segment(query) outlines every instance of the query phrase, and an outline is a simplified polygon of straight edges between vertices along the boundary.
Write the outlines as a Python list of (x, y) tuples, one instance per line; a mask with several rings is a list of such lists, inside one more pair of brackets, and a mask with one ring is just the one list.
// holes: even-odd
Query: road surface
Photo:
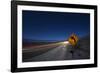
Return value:
[(34, 57), (30, 59), (27, 59), (27, 61), (44, 61), (57, 60), (62, 60), (66, 58), (66, 54), (67, 50), (66, 45), (62, 44), (57, 47), (53, 49), (42, 54)]
[(30, 56), (27, 58), (23, 58), (23, 62), (39, 61), (49, 61), (64, 60), (68, 60), (83, 59), (89, 59), (89, 51), (88, 53), (86, 49), (85, 51), (83, 47), (83, 49), (79, 47), (74, 47), (69, 44), (70, 43), (62, 42), (58, 42), (60, 43), (55, 43), (41, 46), (33, 47), (30, 48), (32, 49), (27, 49), (25, 50), (24, 48), (24, 54), (28, 55), (27, 52), (30, 54), (31, 52), (31, 56)]

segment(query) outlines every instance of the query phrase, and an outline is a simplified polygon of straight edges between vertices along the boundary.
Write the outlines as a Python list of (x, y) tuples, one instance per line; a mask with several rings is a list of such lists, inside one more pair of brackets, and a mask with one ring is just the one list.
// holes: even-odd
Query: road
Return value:
[(51, 50), (40, 55), (32, 58), (31, 59), (27, 59), (27, 61), (33, 61), (31, 60), (36, 61), (42, 61), (46, 60), (44, 61), (57, 60), (62, 60), (66, 58), (66, 52), (67, 50), (66, 45), (62, 44), (57, 47)]
[[(60, 43), (55, 43), (42, 46), (34, 47), (38, 49), (34, 49), (37, 51), (34, 52), (33, 48), (29, 49), (31, 50), (27, 50), (25, 51), (31, 53), (31, 57), (27, 58), (23, 60), (24, 62), (39, 61), (49, 61), (64, 60), (68, 60), (81, 59), (85, 59), (90, 58), (88, 56), (88, 52), (84, 51), (85, 50), (80, 50), (79, 46), (78, 49), (75, 47), (74, 48), (67, 42), (68, 43), (64, 42), (58, 42)], [(41, 53), (38, 52), (43, 52), (41, 51), (45, 50), (45, 52)], [(39, 55), (35, 55), (35, 53), (38, 54)]]

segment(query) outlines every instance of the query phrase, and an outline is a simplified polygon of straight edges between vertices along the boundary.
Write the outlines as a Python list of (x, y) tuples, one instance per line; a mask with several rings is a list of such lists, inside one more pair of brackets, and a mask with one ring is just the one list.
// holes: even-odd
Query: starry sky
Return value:
[(23, 10), (22, 13), (22, 38), (26, 39), (37, 40), (56, 40), (58, 41), (65, 40), (73, 33), (75, 33), (77, 36), (82, 37), (83, 37), (90, 34), (90, 14), (86, 13), (70, 13), (64, 12), (66, 13), (62, 12), (55, 12), (39, 11), (31, 11)]

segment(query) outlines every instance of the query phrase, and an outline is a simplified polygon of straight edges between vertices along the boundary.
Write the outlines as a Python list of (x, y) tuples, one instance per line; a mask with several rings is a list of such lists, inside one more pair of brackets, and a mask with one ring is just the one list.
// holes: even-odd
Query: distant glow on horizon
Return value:
[(65, 44), (66, 44), (70, 43), (67, 41), (62, 42)]

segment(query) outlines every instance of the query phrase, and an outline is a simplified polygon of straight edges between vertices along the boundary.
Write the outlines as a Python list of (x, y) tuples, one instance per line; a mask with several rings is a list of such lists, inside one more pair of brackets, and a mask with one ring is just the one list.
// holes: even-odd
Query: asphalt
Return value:
[(37, 56), (30, 58), (32, 59), (27, 59), (27, 61), (47, 61), (58, 60), (62, 60), (66, 58), (67, 57), (66, 54), (67, 49), (65, 45), (61, 45), (47, 52)]
[[(29, 50), (29, 52), (30, 54), (31, 52), (31, 57), (27, 58), (24, 59), (23, 57), (23, 62), (39, 61), (49, 61), (64, 60), (75, 60), (79, 59), (77, 60), (81, 59), (79, 60), (84, 59), (89, 59), (90, 57), (90, 49), (89, 44), (90, 44), (88, 39), (82, 39), (84, 40), (80, 41), (78, 45), (73, 47), (73, 46), (68, 43), (61, 42), (57, 43), (49, 44), (42, 47), (36, 47), (39, 49), (44, 49), (41, 51), (40, 51), (41, 50), (36, 51), (34, 52), (33, 48)], [(37, 54), (39, 52), (38, 51), (43, 53)], [(37, 55), (35, 55), (33, 54), (36, 53)], [(24, 54), (28, 55), (26, 53)], [(27, 53), (28, 50), (26, 51)], [(46, 52), (43, 52), (42, 51), (44, 51)], [(48, 47), (50, 48), (47, 48)]]

